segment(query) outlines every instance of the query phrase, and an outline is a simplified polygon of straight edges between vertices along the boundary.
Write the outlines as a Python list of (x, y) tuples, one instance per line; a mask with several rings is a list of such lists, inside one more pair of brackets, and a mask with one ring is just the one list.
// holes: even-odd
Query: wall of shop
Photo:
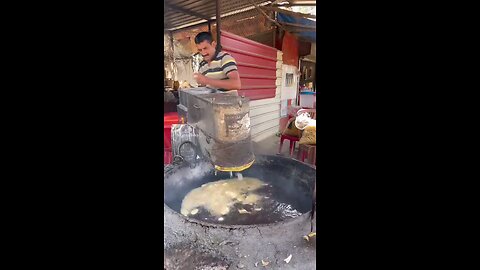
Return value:
[(280, 97), (281, 93), (282, 71), (282, 51), (277, 51), (276, 71), (275, 76), (276, 76), (275, 85), (275, 97), (271, 98), (251, 101), (250, 104), (251, 109), (250, 112), (252, 128), (252, 140), (257, 142), (269, 137), (273, 136), (279, 131), (280, 117)]
[(239, 94), (249, 98), (251, 100), (256, 100), (268, 98), (274, 98), (276, 87), (275, 83), (276, 79), (276, 71), (277, 51), (276, 49), (234, 34), (228, 32), (222, 31), (222, 36), (221, 40), (222, 50), (230, 54), (235, 58), (241, 78), (242, 87), (239, 91)]
[[(282, 32), (282, 33), (276, 43), (277, 44), (277, 48), (281, 50), (283, 54), (283, 64), (288, 65), (294, 66), (298, 68), (299, 62), (299, 43), (298, 38), (288, 32)], [(285, 128), (288, 121), (288, 117), (281, 117), (279, 120), (279, 124), (278, 131), (282, 132)], [(287, 102), (289, 108), (291, 105), (295, 105), (295, 100), (289, 98)]]
[(221, 43), (224, 51), (232, 55), (236, 60), (242, 83), (242, 88), (239, 92), (240, 95), (244, 95), (250, 99), (251, 136), (253, 141), (259, 141), (273, 135), (278, 131), (280, 114), (280, 98), (281, 72), (276, 71), (281, 69), (282, 53), (276, 49), (242, 37), (226, 32), (222, 31), (222, 36)]

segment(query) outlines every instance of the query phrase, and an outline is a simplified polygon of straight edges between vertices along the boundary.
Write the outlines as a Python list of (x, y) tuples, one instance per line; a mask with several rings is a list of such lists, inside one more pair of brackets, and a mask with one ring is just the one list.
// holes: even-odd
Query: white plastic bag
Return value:
[(295, 121), (295, 125), (298, 129), (303, 130), (308, 126), (311, 125), (316, 126), (316, 120), (312, 119), (308, 113), (304, 113), (296, 117)]

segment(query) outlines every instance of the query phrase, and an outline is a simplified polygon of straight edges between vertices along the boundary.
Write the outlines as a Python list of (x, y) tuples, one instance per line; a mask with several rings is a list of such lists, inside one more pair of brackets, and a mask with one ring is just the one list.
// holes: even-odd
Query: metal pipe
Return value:
[(221, 12), (221, 7), (220, 0), (216, 0), (216, 23), (217, 41), (217, 51), (220, 51), (221, 49), (221, 18), (220, 16)]

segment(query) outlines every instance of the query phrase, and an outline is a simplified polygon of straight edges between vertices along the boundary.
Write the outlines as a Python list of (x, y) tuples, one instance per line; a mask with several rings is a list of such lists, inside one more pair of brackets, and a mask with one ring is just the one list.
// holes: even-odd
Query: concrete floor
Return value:
[[(280, 143), (280, 137), (276, 136), (277, 135), (272, 135), (265, 139), (258, 142), (253, 142), (253, 146), (255, 154), (272, 155), (276, 155), (278, 152), (279, 147)], [(280, 155), (286, 157), (290, 157), (289, 149), (290, 143), (290, 141), (286, 140), (285, 139)], [(298, 151), (298, 141), (295, 146), (292, 158), (297, 159)]]
[[(164, 266), (168, 270), (175, 269), (184, 270), (188, 269), (217, 270), (256, 269), (301, 270), (311, 270), (316, 269), (316, 237), (307, 242), (302, 236), (310, 232), (310, 223), (309, 216), (298, 217), (287, 226), (260, 226), (253, 228), (222, 230), (204, 226), (186, 220), (168, 209), (164, 209)], [(290, 262), (283, 261), (291, 255)], [(269, 265), (262, 266), (262, 260)], [(222, 260), (224, 266), (219, 265)]]
[[(276, 136), (277, 135), (272, 135), (267, 138), (262, 140), (258, 142), (253, 142), (253, 147), (256, 154), (260, 154), (273, 155), (277, 154), (280, 141), (280, 137)], [(284, 156), (288, 156), (288, 144), (283, 143), (285, 144), (282, 148), (282, 155)]]

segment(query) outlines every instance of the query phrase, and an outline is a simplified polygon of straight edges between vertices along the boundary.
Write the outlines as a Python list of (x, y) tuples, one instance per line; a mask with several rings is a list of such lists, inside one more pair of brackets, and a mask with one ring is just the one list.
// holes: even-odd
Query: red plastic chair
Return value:
[(309, 157), (308, 158), (309, 163), (315, 166), (316, 166), (316, 145), (309, 145), (301, 144), (300, 143), (299, 148), (297, 159), (303, 161), (301, 162), (305, 162), (305, 158)]
[[(288, 135), (284, 135), (282, 134), (280, 138), (280, 143), (279, 147), (278, 154), (281, 154), (281, 152), (284, 140), (289, 140), (290, 142), (290, 157), (292, 157), (296, 142), (297, 142), (301, 139), (298, 137)], [(289, 126), (291, 122), (295, 120), (295, 118), (290, 118), (292, 119), (289, 119), (286, 125), (286, 129)]]

